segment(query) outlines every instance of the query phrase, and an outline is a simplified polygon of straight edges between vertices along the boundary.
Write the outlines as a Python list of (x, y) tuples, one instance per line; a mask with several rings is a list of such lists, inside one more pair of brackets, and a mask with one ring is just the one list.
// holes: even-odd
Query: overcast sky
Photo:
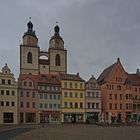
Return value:
[(126, 71), (131, 72), (129, 73), (135, 72), (137, 68), (140, 68), (140, 0), (0, 0), (0, 67), (2, 68), (5, 63), (7, 63), (17, 78), (19, 74), (19, 51), (20, 39), (22, 42), (22, 36), (27, 30), (27, 22), (29, 21), (29, 17), (32, 17), (32, 22), (37, 35), (39, 39), (39, 44), (40, 48), (48, 50), (49, 45), (49, 41), (53, 33), (53, 29), (57, 20), (59, 23), (60, 29), (60, 33), (63, 38), (65, 42), (65, 46), (68, 52), (68, 73), (75, 73), (79, 72), (82, 77), (86, 80), (88, 80), (92, 74), (97, 78), (104, 69), (113, 63), (117, 61), (117, 57), (120, 57), (122, 63)]

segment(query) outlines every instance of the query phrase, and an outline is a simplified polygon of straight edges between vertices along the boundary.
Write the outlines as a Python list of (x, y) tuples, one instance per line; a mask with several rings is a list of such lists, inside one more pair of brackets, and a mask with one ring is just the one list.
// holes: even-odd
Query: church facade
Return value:
[[(38, 39), (34, 30), (33, 29), (33, 25), (31, 21), (29, 21), (27, 25), (28, 29), (27, 32), (24, 33), (23, 38), (23, 42), (20, 46), (20, 74), (29, 74), (33, 75), (44, 74), (58, 74), (59, 72), (62, 73), (67, 73), (67, 51), (64, 47), (64, 42), (62, 38), (59, 33), (60, 29), (58, 25), (57, 24), (54, 28), (54, 34), (51, 38), (49, 42), (49, 47), (48, 51), (41, 51), (39, 46), (38, 45)], [(48, 59), (41, 59), (42, 56), (44, 56)]]

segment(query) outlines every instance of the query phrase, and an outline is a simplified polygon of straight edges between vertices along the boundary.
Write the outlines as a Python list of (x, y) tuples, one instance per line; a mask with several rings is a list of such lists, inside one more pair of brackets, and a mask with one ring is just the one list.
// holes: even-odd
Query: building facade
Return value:
[(61, 111), (62, 115), (62, 123), (84, 123), (85, 121), (85, 81), (78, 75), (80, 74), (75, 75), (73, 74), (60, 74), (61, 81), (62, 99), (62, 107)]
[[(101, 74), (98, 79), (98, 83), (99, 82), (101, 86), (102, 100), (102, 110), (104, 114), (104, 118), (105, 122), (110, 124), (113, 123), (121, 123), (125, 122), (127, 116), (127, 112), (132, 112), (132, 102), (130, 101), (125, 100), (126, 98), (127, 91), (125, 91), (125, 82), (127, 78), (127, 74), (124, 69), (121, 63), (119, 57), (117, 61), (117, 62), (113, 64), (104, 70)], [(131, 105), (129, 109), (125, 109), (127, 108), (127, 104)]]
[(19, 120), (18, 120), (20, 124), (29, 124), (34, 123), (38, 124), (39, 122), (39, 116), (40, 118), (39, 111), (39, 102), (38, 91), (37, 84), (38, 76), (34, 75), (20, 75), (18, 81), (18, 115)]
[[(129, 119), (126, 121), (130, 121), (130, 120), (134, 122), (140, 122), (140, 76), (139, 69), (137, 69), (137, 72), (132, 74), (128, 74), (128, 76), (126, 82), (126, 86), (127, 92), (129, 89), (129, 91), (126, 95), (126, 100), (127, 100), (130, 102), (126, 104), (126, 109), (129, 110), (131, 109), (132, 110), (131, 112), (127, 112), (127, 115), (129, 115)], [(131, 106), (131, 102), (132, 104), (134, 106)]]
[(86, 119), (87, 123), (96, 123), (101, 122), (101, 90), (100, 86), (97, 81), (92, 74), (92, 77), (87, 81), (85, 85), (86, 91)]
[(40, 121), (41, 122), (51, 123), (56, 124), (61, 123), (61, 85), (59, 75), (49, 74), (47, 75), (40, 75), (38, 81), (38, 89), (39, 99)]
[(17, 112), (18, 112), (17, 103), (18, 98), (17, 97), (17, 82), (15, 80), (14, 76), (11, 72), (11, 71), (7, 65), (7, 64), (2, 68), (2, 72), (0, 72), (0, 124), (16, 124), (19, 122), (17, 121), (18, 117)]

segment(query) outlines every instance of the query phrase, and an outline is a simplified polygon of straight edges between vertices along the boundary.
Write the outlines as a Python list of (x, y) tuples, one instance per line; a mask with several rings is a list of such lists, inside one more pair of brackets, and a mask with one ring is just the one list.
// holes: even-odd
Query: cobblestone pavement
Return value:
[(44, 128), (39, 127), (28, 132), (20, 134), (10, 140), (140, 140), (140, 126), (125, 126), (115, 127), (99, 126), (80, 124), (70, 125), (72, 124), (66, 124), (62, 125), (49, 125)]

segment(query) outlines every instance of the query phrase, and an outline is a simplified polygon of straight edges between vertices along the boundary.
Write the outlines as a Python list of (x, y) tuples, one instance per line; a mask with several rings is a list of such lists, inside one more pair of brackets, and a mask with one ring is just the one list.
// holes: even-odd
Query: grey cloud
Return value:
[(80, 72), (82, 77), (88, 80), (91, 74), (94, 74), (96, 78), (100, 74), (102, 70), (116, 61), (117, 57), (120, 57), (124, 66), (127, 71), (131, 72), (135, 72), (135, 69), (140, 66), (139, 60), (140, 32), (140, 15), (139, 17), (140, 9), (140, 1), (138, 0), (81, 0), (73, 0), (69, 1), (63, 0), (29, 0), (18, 0), (12, 1), (4, 0), (0, 2), (0, 15), (1, 19), (0, 28), (0, 38), (1, 42), (0, 49), (0, 66), (1, 68), (5, 60), (10, 64), (13, 71), (18, 78), (19, 68), (19, 40), (21, 40), (23, 34), (26, 30), (26, 24), (28, 21), (28, 17), (31, 15), (34, 26), (34, 28), (39, 39), (39, 44), (41, 48), (47, 49), (49, 45), (48, 44), (50, 38), (53, 34), (53, 28), (56, 21), (59, 21), (59, 25), (61, 29), (61, 35), (64, 39), (66, 47), (68, 51), (68, 69), (70, 73)]

